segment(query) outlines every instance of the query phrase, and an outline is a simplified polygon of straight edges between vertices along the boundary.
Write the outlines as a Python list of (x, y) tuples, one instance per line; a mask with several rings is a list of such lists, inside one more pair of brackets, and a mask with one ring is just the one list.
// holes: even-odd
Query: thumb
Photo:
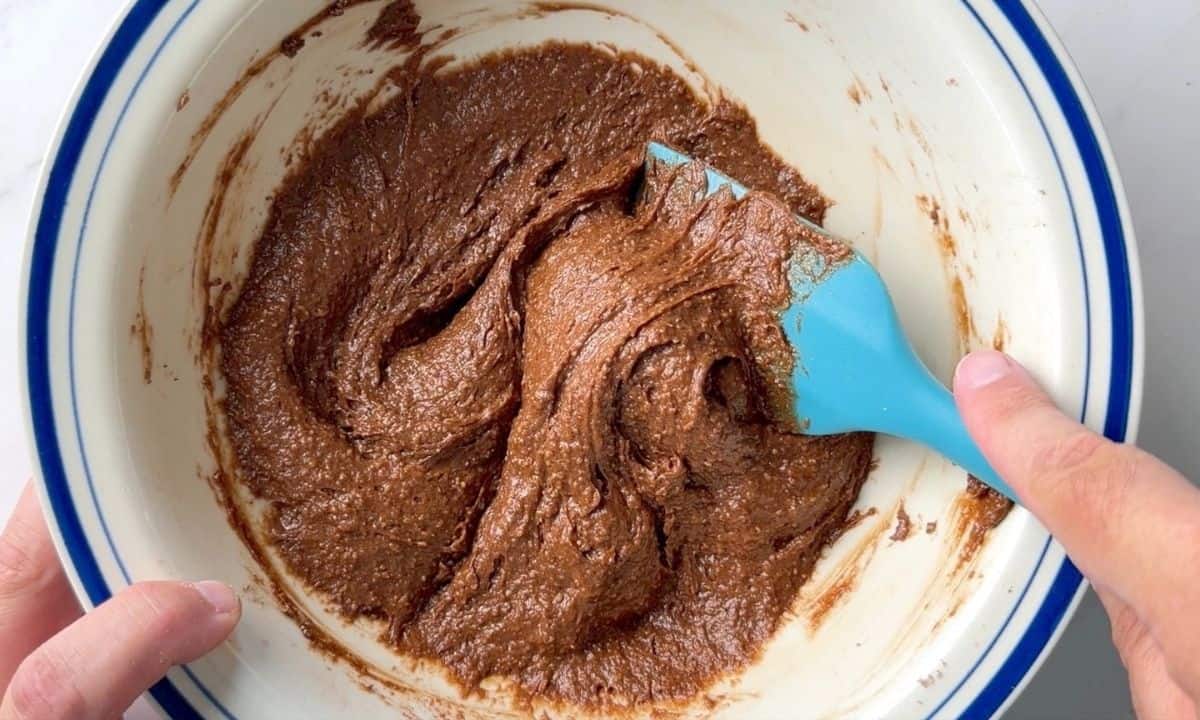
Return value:
[(966, 356), (957, 368), (954, 385), (956, 399), (968, 429), (994, 468), (1012, 487), (1024, 505), (1051, 531), (1091, 582), (1110, 590), (1139, 613), (1170, 657), (1191, 658), (1200, 654), (1200, 639), (1178, 625), (1200, 606), (1200, 585), (1190, 575), (1200, 564), (1200, 492), (1170, 467), (1134, 447), (1111, 442), (1062, 414), (1025, 370), (1002, 352), (984, 351)]
[(69, 718), (81, 720), (99, 720), (120, 716), (136, 698), (175, 665), (192, 661), (214, 648), (229, 634), (240, 616), (240, 602), (229, 588), (216, 582), (187, 583), (147, 582), (130, 586), (50, 639), (26, 658), (17, 669), (0, 705), (0, 720), (23, 718)]

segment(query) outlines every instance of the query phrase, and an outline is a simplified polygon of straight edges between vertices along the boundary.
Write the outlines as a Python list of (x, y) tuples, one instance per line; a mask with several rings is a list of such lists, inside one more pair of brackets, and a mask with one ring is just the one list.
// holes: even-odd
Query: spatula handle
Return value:
[(906, 400), (896, 406), (905, 409), (904, 418), (896, 417), (890, 427), (879, 429), (885, 432), (907, 438), (931, 447), (978, 479), (1014, 501), (1016, 497), (1009, 485), (995, 472), (967, 431), (952, 394), (921, 365), (923, 377), (920, 382), (913, 382), (905, 388)]

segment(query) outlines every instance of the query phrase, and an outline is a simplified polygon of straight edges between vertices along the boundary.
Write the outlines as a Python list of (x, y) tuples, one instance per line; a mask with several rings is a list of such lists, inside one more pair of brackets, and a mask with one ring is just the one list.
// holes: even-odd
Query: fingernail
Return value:
[(217, 614), (227, 614), (236, 611), (239, 607), (239, 600), (231, 588), (223, 583), (215, 581), (203, 581), (192, 584), (193, 589), (204, 598)]
[(1017, 367), (1008, 356), (1001, 352), (990, 350), (983, 350), (974, 352), (964, 357), (960, 362), (955, 373), (955, 387), (970, 389), (979, 389), (990, 385), (1003, 378), (1010, 376)]

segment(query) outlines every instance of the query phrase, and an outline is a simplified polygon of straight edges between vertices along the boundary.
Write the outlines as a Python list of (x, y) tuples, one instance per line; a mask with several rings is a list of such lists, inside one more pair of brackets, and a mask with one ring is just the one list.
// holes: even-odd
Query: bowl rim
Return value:
[[(162, 49), (202, 0), (129, 0), (84, 70), (60, 120), (43, 164), (28, 229), (20, 297), (18, 343), (24, 413), (41, 502), (58, 552), (76, 593), (86, 608), (94, 607), (112, 595), (75, 508), (61, 452), (53, 405), (49, 347), (52, 276), (69, 191), (100, 110), (127, 61), (165, 7), (184, 7), (142, 70), (143, 79)], [(1073, 62), (1034, 0), (959, 0), (994, 43), (1019, 82), (1049, 138), (1042, 113), (1018, 67), (977, 6), (990, 5), (1006, 21), (1032, 59), (1064, 118), (1085, 174), (1099, 224), (1108, 288), (1112, 335), (1111, 370), (1102, 430), (1113, 441), (1135, 441), (1141, 410), (1144, 363), (1144, 325), (1140, 265), (1129, 209), (1113, 154), (1094, 105)], [(1034, 614), (1009, 653), (961, 712), (960, 717), (983, 718), (998, 716), (1016, 699), (1060, 636), (1086, 590), (1086, 580), (1064, 555)], [(168, 676), (151, 688), (150, 697), (169, 718), (204, 718)], [(926, 717), (937, 717), (974, 675), (1008, 626), (1008, 619), (963, 678)], [(235, 718), (186, 666), (182, 669), (224, 718)], [(1024, 590), (1013, 611), (1024, 602)]]

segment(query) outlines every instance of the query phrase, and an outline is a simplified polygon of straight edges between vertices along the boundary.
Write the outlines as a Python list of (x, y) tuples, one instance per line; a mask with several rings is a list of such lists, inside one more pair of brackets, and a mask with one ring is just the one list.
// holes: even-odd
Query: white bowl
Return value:
[[(80, 598), (90, 607), (132, 581), (157, 577), (218, 578), (249, 590), (244, 621), (230, 642), (204, 660), (173, 670), (151, 695), (174, 718), (353, 718), (411, 708), (417, 716), (437, 716), (456, 702), (457, 693), (434, 675), (418, 673), (374, 642), (370, 627), (346, 627), (309, 602), (312, 614), (383, 674), (449, 698), (440, 702), (393, 690), (315, 652), (267, 593), (256, 593), (256, 565), (228, 524), (206, 480), (215, 465), (205, 441), (206, 416), (195, 342), (205, 294), (197, 244), (218, 166), (242, 131), (262, 121), (248, 154), (235, 168), (210, 257), (212, 273), (238, 280), (284, 167), (283, 152), (308, 123), (326, 127), (337, 108), (309, 111), (323, 86), (354, 94), (374, 83), (345, 69), (390, 67), (397, 56), (357, 47), (378, 7), (362, 4), (331, 20), (297, 57), (270, 60), (220, 114), (212, 110), (251, 63), (324, 5), (324, 0), (134, 0), (85, 76), (61, 126), (45, 170), (30, 233), (22, 335), (29, 411), (44, 500), (59, 549)], [(920, 354), (945, 379), (964, 348), (1000, 341), (1047, 385), (1063, 406), (1115, 439), (1132, 439), (1141, 399), (1142, 345), (1140, 286), (1131, 226), (1111, 154), (1079, 79), (1043, 19), (1029, 1), (883, 2), (876, 0), (606, 1), (628, 16), (579, 9), (493, 22), (520, 2), (419, 1), (425, 21), (473, 26), (446, 47), (460, 55), (552, 37), (612, 42), (681, 67), (680, 51), (758, 118), (762, 136), (837, 202), (827, 224), (862, 249), (883, 272)], [(858, 504), (880, 510), (832, 547), (799, 599), (795, 614), (748, 673), (714, 687), (718, 715), (733, 717), (990, 717), (1004, 709), (1056, 638), (1084, 587), (1080, 575), (1030, 515), (1017, 509), (960, 568), (962, 472), (922, 449), (881, 438), (879, 463)], [(893, 543), (888, 533), (900, 500), (917, 523), (940, 521), (936, 532)], [(820, 608), (843, 587), (852, 587), (819, 622)], [(472, 698), (472, 708), (497, 710), (503, 702)], [(931, 222), (929, 201), (938, 202), (941, 222)], [(175, 188), (171, 175), (192, 155)], [(960, 296), (972, 322), (957, 318)]]

